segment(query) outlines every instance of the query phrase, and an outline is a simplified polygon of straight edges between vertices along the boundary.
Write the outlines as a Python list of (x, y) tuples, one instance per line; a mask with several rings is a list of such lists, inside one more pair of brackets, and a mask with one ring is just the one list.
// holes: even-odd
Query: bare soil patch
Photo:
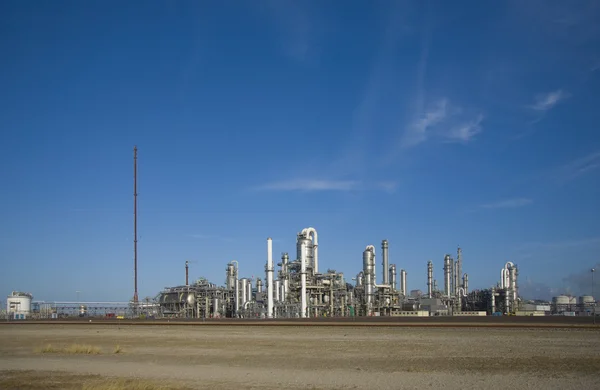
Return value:
[[(150, 390), (161, 388), (210, 389), (290, 388), (341, 389), (357, 388), (401, 389), (430, 387), (487, 389), (514, 388), (543, 389), (600, 388), (600, 331), (592, 329), (417, 328), (379, 327), (314, 327), (292, 326), (280, 327), (204, 326), (125, 326), (103, 325), (88, 326), (83, 325), (13, 325), (0, 328), (0, 388), (131, 389)], [(59, 352), (39, 353), (47, 345), (53, 346)], [(44, 387), (34, 387), (43, 382)], [(85, 352), (102, 351), (97, 354)]]

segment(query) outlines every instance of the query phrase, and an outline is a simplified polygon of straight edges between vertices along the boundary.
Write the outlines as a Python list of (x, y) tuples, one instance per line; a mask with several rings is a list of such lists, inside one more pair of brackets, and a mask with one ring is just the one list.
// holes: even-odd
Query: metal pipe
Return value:
[(252, 279), (248, 279), (247, 288), (247, 302), (251, 302), (253, 300), (252, 293)]
[(363, 267), (365, 290), (366, 303), (366, 307), (367, 315), (371, 315), (373, 302), (373, 293), (375, 270), (375, 249), (373, 245), (368, 245), (363, 253)]
[(461, 284), (462, 268), (462, 250), (459, 246), (457, 250), (456, 270), (456, 274), (455, 278), (456, 282), (456, 288), (458, 292), (458, 288), (463, 287), (465, 287)]
[(240, 281), (241, 298), (242, 308), (247, 302), (247, 279), (245, 278), (241, 278)]
[(382, 242), (382, 263), (383, 283), (384, 285), (389, 284), (389, 264), (388, 253), (389, 247), (388, 242), (385, 238)]
[(188, 267), (189, 261), (186, 260), (185, 265), (185, 285), (188, 286), (189, 286), (188, 279), (189, 272), (188, 271)]
[(431, 260), (429, 260), (427, 266), (427, 282), (428, 294), (428, 298), (432, 298), (433, 296), (433, 265)]
[(134, 292), (133, 301), (136, 305), (138, 302), (138, 294), (137, 271), (137, 146), (134, 146)]
[(301, 251), (301, 259), (299, 259), (301, 263), (301, 312), (300, 314), (301, 318), (306, 318), (307, 305), (306, 288), (306, 269), (307, 263), (306, 265), (307, 260), (305, 251)]
[(235, 263), (234, 274), (233, 281), (234, 279), (235, 297), (235, 316), (237, 317), (239, 314), (239, 298), (240, 300), (239, 293), (239, 288), (238, 269), (239, 265), (237, 261), (235, 260), (234, 260), (230, 262), (231, 264)]
[(273, 316), (273, 270), (272, 243), (272, 239), (269, 237), (267, 240), (267, 301), (268, 299), (267, 314), (268, 318), (272, 318)]
[(280, 302), (281, 284), (279, 279), (278, 279), (274, 281), (274, 301), (279, 302)]
[(389, 275), (390, 283), (392, 291), (396, 291), (397, 289), (397, 275), (396, 266), (395, 264), (391, 264), (389, 268)]
[(400, 283), (400, 291), (402, 295), (407, 296), (407, 273), (403, 268), (400, 273), (401, 274)]
[(281, 278), (283, 278), (283, 281), (281, 293), (281, 301), (284, 302), (286, 301), (288, 292), (289, 290), (289, 273), (288, 269), (289, 257), (288, 253), (283, 253), (282, 255)]

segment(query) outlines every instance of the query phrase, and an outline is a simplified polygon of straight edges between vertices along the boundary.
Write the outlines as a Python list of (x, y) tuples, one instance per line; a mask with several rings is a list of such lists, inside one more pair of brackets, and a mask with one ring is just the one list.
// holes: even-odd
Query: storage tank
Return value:
[(219, 317), (219, 300), (218, 298), (214, 298), (213, 301), (213, 317)]
[(569, 297), (565, 295), (560, 295), (553, 298), (553, 303), (557, 305), (569, 305), (570, 301)]
[(31, 313), (31, 303), (33, 296), (29, 293), (14, 291), (7, 297), (7, 313), (9, 314), (13, 313), (20, 314), (27, 314)]
[(588, 311), (592, 309), (594, 303), (594, 299), (592, 296), (586, 295), (584, 296), (579, 296), (578, 309), (583, 312)]
[(417, 303), (403, 303), (402, 306), (402, 310), (405, 311), (417, 311), (419, 308), (419, 304)]
[(180, 295), (180, 302), (185, 302), (189, 305), (194, 305), (196, 302), (195, 292), (182, 292)]

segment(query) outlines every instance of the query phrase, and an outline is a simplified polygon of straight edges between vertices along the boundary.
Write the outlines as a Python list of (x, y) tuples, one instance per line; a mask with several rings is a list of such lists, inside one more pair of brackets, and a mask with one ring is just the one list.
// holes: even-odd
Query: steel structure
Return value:
[(487, 290), (468, 292), (468, 274), (463, 273), (463, 262), (462, 249), (458, 247), (456, 261), (447, 253), (443, 259), (444, 282), (443, 291), (438, 290), (432, 261), (427, 261), (427, 293), (423, 294), (420, 290), (408, 290), (408, 274), (403, 268), (397, 276), (397, 264), (389, 264), (389, 240), (381, 240), (381, 285), (377, 280), (375, 245), (367, 245), (362, 253), (362, 270), (353, 278), (354, 284), (347, 283), (343, 273), (330, 269), (319, 273), (318, 240), (317, 230), (309, 226), (296, 234), (296, 258), (291, 260), (288, 252), (281, 253), (281, 261), (274, 265), (272, 238), (267, 238), (267, 255), (264, 269), (265, 278), (240, 277), (237, 260), (227, 263), (225, 285), (220, 287), (203, 278), (188, 284), (186, 262), (186, 285), (165, 288), (157, 297), (159, 315), (166, 317), (200, 318), (217, 317), (260, 318), (303, 318), (325, 316), (385, 316), (408, 315), (464, 315), (471, 311), (494, 313), (499, 310), (506, 313), (513, 313), (518, 308), (517, 269), (513, 263), (507, 263), (503, 272), (502, 287)]

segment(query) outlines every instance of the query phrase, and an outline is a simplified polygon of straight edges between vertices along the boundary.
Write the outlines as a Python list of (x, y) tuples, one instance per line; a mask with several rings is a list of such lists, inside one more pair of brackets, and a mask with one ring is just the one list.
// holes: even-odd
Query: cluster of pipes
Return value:
[(518, 288), (517, 284), (518, 270), (516, 265), (511, 262), (507, 262), (501, 270), (501, 272), (499, 288), (492, 289), (491, 300), (490, 304), (492, 312), (495, 312), (497, 307), (496, 296), (504, 298), (504, 314), (513, 313), (517, 310), (518, 302)]
[[(462, 274), (462, 251), (460, 247), (457, 250), (457, 258), (455, 263), (454, 259), (447, 253), (444, 258), (444, 296), (448, 299), (455, 297), (456, 298), (460, 298), (466, 296), (468, 292), (468, 274)], [(428, 264), (428, 296), (432, 298), (431, 277), (433, 271), (431, 261)]]
[[(289, 253), (282, 253), (278, 271), (274, 268), (272, 239), (267, 237), (267, 256), (265, 268), (265, 282), (257, 277), (253, 290), (253, 280), (247, 277), (239, 278), (238, 261), (232, 261), (226, 265), (226, 288), (207, 283), (188, 284), (188, 262), (186, 262), (186, 285), (170, 289), (162, 294), (174, 309), (179, 301), (186, 303), (184, 310), (197, 306), (195, 314), (199, 316), (201, 312), (217, 316), (250, 317), (289, 317), (365, 315), (392, 315), (395, 311), (415, 311), (428, 297), (430, 306), (453, 308), (452, 312), (461, 310), (461, 302), (469, 295), (468, 274), (462, 272), (462, 249), (458, 247), (456, 262), (448, 253), (443, 257), (444, 281), (443, 291), (439, 291), (433, 276), (433, 262), (427, 261), (427, 294), (422, 296), (420, 291), (409, 293), (407, 283), (407, 271), (401, 268), (398, 279), (396, 264), (389, 264), (389, 242), (384, 239), (381, 243), (382, 268), (380, 284), (377, 280), (375, 246), (367, 245), (362, 254), (362, 270), (356, 275), (354, 287), (345, 282), (343, 273), (330, 270), (324, 273), (319, 272), (318, 237), (316, 229), (309, 227), (296, 234), (296, 260), (290, 260)], [(509, 261), (502, 270), (500, 287), (505, 293), (501, 302), (508, 308), (514, 308), (517, 297), (517, 267)]]
[[(296, 315), (302, 318), (308, 317), (308, 299), (313, 307), (328, 306), (332, 312), (333, 294), (334, 287), (343, 287), (343, 274), (334, 272), (319, 273), (318, 244), (318, 235), (316, 229), (309, 227), (297, 234), (297, 259), (291, 262), (288, 253), (282, 254), (278, 278), (275, 280), (275, 273), (271, 238), (267, 238), (267, 260), (265, 268), (266, 278), (266, 318), (274, 318), (277, 312), (284, 313), (288, 316)], [(252, 289), (251, 281), (247, 278), (237, 279), (237, 266), (232, 263), (228, 264), (227, 275), (227, 288), (235, 288), (235, 315), (240, 316), (253, 303), (264, 302), (262, 279), (256, 279), (256, 294), (253, 301), (251, 293)]]

